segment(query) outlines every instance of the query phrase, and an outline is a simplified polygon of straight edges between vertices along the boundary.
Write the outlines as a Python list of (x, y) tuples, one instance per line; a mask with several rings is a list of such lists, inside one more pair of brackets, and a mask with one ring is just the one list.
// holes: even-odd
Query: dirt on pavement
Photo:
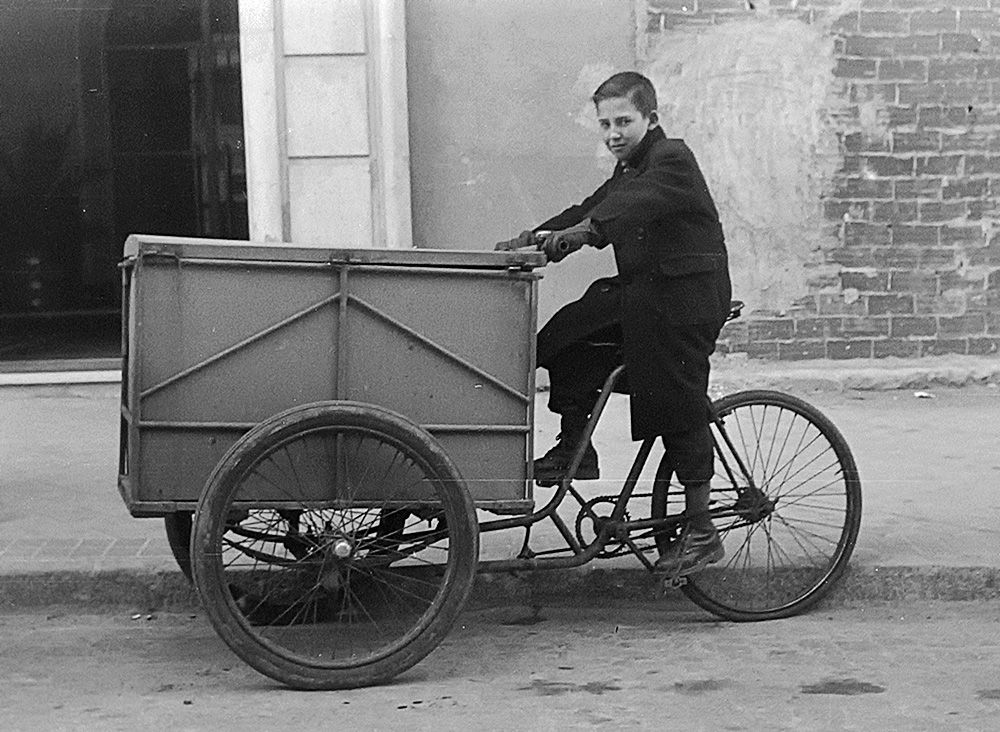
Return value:
[(396, 730), (778, 730), (995, 731), (1000, 710), (1000, 602), (955, 602), (825, 608), (791, 619), (752, 624), (723, 623), (679, 600), (612, 607), (601, 601), (571, 605), (469, 609), (443, 644), (412, 669), (385, 686), (337, 692), (291, 691), (252, 671), (228, 651), (199, 613), (170, 614), (115, 611), (79, 615), (79, 608), (0, 614), (0, 727), (8, 731), (171, 730), (252, 731), (307, 729)]

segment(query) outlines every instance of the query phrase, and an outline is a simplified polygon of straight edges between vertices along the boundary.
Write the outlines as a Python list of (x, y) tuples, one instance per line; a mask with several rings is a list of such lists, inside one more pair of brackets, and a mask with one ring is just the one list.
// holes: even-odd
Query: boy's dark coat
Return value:
[(619, 275), (594, 282), (581, 299), (564, 307), (544, 326), (538, 337), (538, 365), (544, 367), (562, 349), (620, 322), (631, 403), (633, 439), (684, 432), (707, 421), (708, 358), (729, 311), (731, 292), (727, 256), (719, 216), (693, 154), (682, 140), (668, 139), (657, 126), (649, 131), (627, 163), (619, 162), (610, 178), (587, 199), (541, 224), (536, 230), (562, 230), (589, 217), (603, 236), (603, 244), (612, 243)]

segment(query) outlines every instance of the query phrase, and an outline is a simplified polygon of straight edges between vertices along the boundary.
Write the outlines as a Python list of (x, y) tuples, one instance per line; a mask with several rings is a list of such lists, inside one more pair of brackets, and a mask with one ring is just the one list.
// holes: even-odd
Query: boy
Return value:
[[(584, 246), (613, 246), (618, 275), (593, 282), (582, 297), (559, 310), (538, 334), (537, 361), (550, 375), (549, 409), (561, 415), (561, 431), (556, 446), (534, 463), (535, 479), (542, 485), (555, 485), (566, 471), (605, 379), (620, 362), (626, 363), (633, 440), (660, 435), (677, 479), (684, 487), (689, 526), (685, 536), (657, 561), (657, 569), (673, 576), (687, 575), (724, 557), (723, 543), (708, 514), (714, 458), (707, 393), (710, 355), (729, 311), (731, 292), (726, 248), (718, 214), (694, 155), (682, 140), (667, 138), (659, 125), (655, 89), (649, 80), (637, 72), (621, 72), (603, 82), (592, 97), (605, 144), (618, 161), (611, 177), (584, 201), (495, 248), (508, 250), (537, 243), (553, 263)], [(575, 477), (594, 480), (600, 476), (596, 451), (589, 444)]]

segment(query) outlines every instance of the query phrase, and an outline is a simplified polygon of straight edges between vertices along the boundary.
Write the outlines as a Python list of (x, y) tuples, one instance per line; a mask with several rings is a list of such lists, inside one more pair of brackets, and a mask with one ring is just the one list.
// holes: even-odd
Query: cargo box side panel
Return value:
[(416, 461), (394, 450), (387, 449), (385, 443), (361, 432), (346, 433), (339, 430), (335, 435), (328, 432), (311, 433), (288, 450), (280, 449), (256, 466), (245, 482), (241, 498), (249, 502), (273, 502), (337, 504), (345, 502), (370, 501), (376, 504), (423, 504), (436, 500), (434, 488)]
[(474, 500), (481, 506), (491, 502), (511, 504), (525, 500), (527, 495), (527, 462), (525, 452), (525, 434), (435, 433), (435, 437), (459, 469)]
[(142, 311), (138, 314), (139, 346), (143, 421), (258, 422), (290, 406), (332, 397), (335, 375), (336, 311), (336, 280), (328, 272), (279, 269), (226, 267), (184, 264), (177, 266), (143, 266)]
[(505, 384), (492, 381), (462, 363), (436, 351), (422, 340), (404, 335), (395, 328), (364, 312), (352, 312), (347, 326), (350, 334), (347, 356), (345, 394), (348, 399), (379, 405), (395, 411), (421, 425), (440, 424), (524, 425), (525, 402), (504, 388)]
[[(131, 497), (125, 497), (135, 515), (153, 515), (172, 502), (197, 502), (212, 469), (243, 432), (270, 416), (300, 404), (339, 398), (385, 407), (430, 430), (457, 465), (478, 505), (513, 505), (528, 502), (534, 355), (534, 275), (517, 273), (449, 270), (431, 267), (325, 266), (321, 263), (244, 262), (237, 247), (227, 251), (228, 260), (190, 261), (196, 246), (182, 260), (154, 256), (138, 263), (130, 305), (130, 394), (139, 427), (129, 447)], [(336, 499), (345, 475), (318, 463), (304, 469), (300, 490), (312, 500)], [(260, 483), (260, 500), (288, 500), (265, 480)], [(366, 497), (377, 500), (379, 487), (371, 487)], [(430, 493), (413, 489), (414, 501)], [(399, 491), (390, 481), (380, 487)], [(338, 290), (345, 283), (345, 299)]]
[[(414, 462), (402, 459), (397, 454), (369, 436), (351, 435), (338, 439), (329, 434), (317, 433), (299, 441), (291, 450), (278, 449), (257, 465), (246, 477), (240, 496), (245, 500), (280, 502), (320, 502), (346, 499), (372, 501), (384, 500), (422, 502), (433, 500), (434, 491)], [(212, 471), (235, 440), (232, 435), (166, 430), (148, 434), (144, 447), (145, 500), (153, 502), (197, 501)]]
[[(533, 328), (532, 297), (535, 278), (515, 274), (449, 270), (442, 272), (426, 269), (380, 271), (371, 268), (349, 273), (349, 294), (363, 303), (351, 306), (353, 312), (368, 303), (387, 318), (402, 324), (440, 347), (485, 370), (494, 377), (523, 394), (533, 382), (527, 368), (532, 361), (535, 335)], [(411, 341), (404, 344), (408, 348), (415, 345)]]
[(528, 496), (526, 464), (530, 455), (531, 395), (534, 339), (533, 280), (500, 274), (490, 276), (419, 271), (400, 274), (367, 270), (350, 276), (347, 325), (346, 392), (352, 400), (377, 403), (400, 413), (433, 432), (465, 478), (476, 503), (523, 501)]
[(331, 271), (260, 267), (223, 266), (165, 259), (149, 259), (142, 261), (133, 284), (130, 320), (132, 403), (138, 405), (138, 438), (130, 444), (133, 465), (139, 473), (130, 477), (131, 503), (197, 500), (212, 470), (230, 445), (253, 425), (292, 406), (332, 398), (335, 378), (335, 350), (337, 322), (336, 280)]
[(137, 484), (133, 477), (138, 474), (138, 452), (139, 438), (133, 406), (136, 402), (137, 366), (134, 358), (136, 337), (135, 325), (136, 295), (137, 282), (134, 276), (134, 261), (126, 261), (121, 268), (122, 276), (122, 379), (120, 395), (119, 435), (118, 488), (128, 506), (136, 500)]
[(140, 479), (135, 498), (142, 502), (197, 502), (212, 471), (232, 444), (239, 438), (240, 434), (228, 431), (217, 431), (161, 429), (143, 431), (139, 467)]

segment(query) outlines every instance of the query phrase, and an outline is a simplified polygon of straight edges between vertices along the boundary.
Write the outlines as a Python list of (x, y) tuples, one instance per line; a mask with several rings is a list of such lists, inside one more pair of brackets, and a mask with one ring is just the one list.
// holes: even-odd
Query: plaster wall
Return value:
[[(601, 145), (589, 95), (612, 72), (635, 67), (636, 19), (632, 0), (547, 0), (539, 4), (519, 0), (427, 0), (406, 4), (407, 56), (414, 246), (453, 249), (490, 249), (498, 240), (512, 238), (588, 195), (610, 174), (614, 161)], [(540, 290), (539, 316), (541, 323), (564, 302), (578, 297), (591, 279), (614, 272), (611, 252), (590, 250), (546, 268)]]
[(751, 310), (784, 311), (806, 292), (822, 261), (822, 248), (837, 245), (836, 229), (825, 225), (821, 198), (841, 160), (836, 132), (829, 124), (834, 42), (820, 27), (789, 19), (751, 18), (662, 37), (651, 47), (646, 71), (658, 89), (663, 126), (668, 135), (685, 139), (698, 158), (720, 212), (728, 242), (735, 297), (746, 301)]

